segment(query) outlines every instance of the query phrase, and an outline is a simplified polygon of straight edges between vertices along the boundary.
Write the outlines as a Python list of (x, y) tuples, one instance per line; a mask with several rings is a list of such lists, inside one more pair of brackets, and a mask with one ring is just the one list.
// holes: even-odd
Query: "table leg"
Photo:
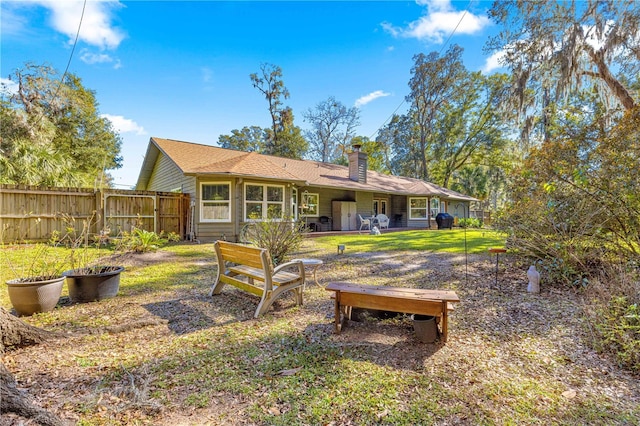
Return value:
[(442, 318), (442, 322), (441, 326), (442, 330), (442, 339), (445, 344), (447, 342), (448, 326), (448, 319), (447, 302), (443, 300), (442, 305), (442, 311), (443, 313)]
[(496, 261), (495, 278), (495, 283), (497, 289), (498, 287), (498, 281), (499, 263), (499, 253), (496, 253)]
[(341, 317), (340, 308), (340, 291), (336, 291), (335, 300), (335, 330), (336, 334), (339, 334), (341, 330), (340, 321), (340, 315)]

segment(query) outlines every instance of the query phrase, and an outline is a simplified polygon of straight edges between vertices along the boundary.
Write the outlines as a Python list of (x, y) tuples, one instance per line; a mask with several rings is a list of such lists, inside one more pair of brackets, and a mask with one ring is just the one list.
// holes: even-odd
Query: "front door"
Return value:
[(387, 209), (387, 202), (389, 202), (385, 199), (374, 199), (373, 202), (373, 215), (376, 216), (379, 214), (384, 214), (388, 216)]

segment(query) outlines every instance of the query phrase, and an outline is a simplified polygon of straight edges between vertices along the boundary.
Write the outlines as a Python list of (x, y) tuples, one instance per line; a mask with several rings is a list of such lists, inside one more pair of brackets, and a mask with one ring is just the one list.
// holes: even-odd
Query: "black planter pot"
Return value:
[(109, 267), (98, 267), (77, 269), (64, 272), (71, 302), (78, 303), (82, 303), (100, 300), (115, 297), (118, 293), (120, 281), (120, 273), (124, 271), (124, 267), (107, 266)]

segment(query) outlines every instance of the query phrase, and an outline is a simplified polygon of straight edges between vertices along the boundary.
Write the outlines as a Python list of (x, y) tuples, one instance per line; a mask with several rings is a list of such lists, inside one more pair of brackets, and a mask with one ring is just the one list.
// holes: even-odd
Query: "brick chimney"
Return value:
[(348, 153), (349, 167), (349, 178), (354, 181), (361, 183), (367, 183), (367, 159), (368, 157), (366, 153), (360, 151), (361, 145), (359, 144), (354, 144), (352, 152)]

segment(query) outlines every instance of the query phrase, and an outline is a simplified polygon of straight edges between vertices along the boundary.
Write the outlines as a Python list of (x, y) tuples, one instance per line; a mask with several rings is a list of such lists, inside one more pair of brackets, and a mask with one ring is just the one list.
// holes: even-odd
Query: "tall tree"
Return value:
[(460, 89), (436, 113), (437, 120), (434, 131), (435, 137), (432, 144), (433, 156), (432, 179), (445, 187), (450, 187), (452, 175), (458, 170), (471, 163), (481, 164), (488, 155), (500, 155), (499, 151), (507, 142), (503, 135), (508, 122), (507, 118), (500, 111), (500, 106), (504, 100), (506, 75), (497, 74), (486, 77), (479, 72), (473, 73), (461, 73), (457, 83)]
[(414, 65), (411, 70), (412, 77), (409, 82), (410, 92), (406, 99), (410, 104), (411, 113), (418, 129), (418, 134), (419, 178), (427, 180), (429, 176), (427, 164), (430, 159), (428, 156), (433, 137), (437, 111), (457, 96), (461, 89), (459, 82), (466, 71), (462, 63), (462, 48), (453, 44), (442, 58), (438, 52), (433, 52), (428, 55), (420, 54), (414, 56)]
[[(386, 144), (379, 140), (371, 140), (365, 136), (354, 136), (350, 142), (352, 146), (356, 144), (361, 145), (361, 151), (366, 153), (368, 155), (367, 164), (368, 169), (387, 174), (391, 172), (387, 166), (387, 159)], [(347, 165), (348, 161), (345, 156), (342, 164)]]
[(250, 74), (251, 84), (263, 94), (269, 105), (269, 114), (271, 117), (271, 129), (270, 138), (267, 142), (266, 153), (275, 154), (281, 150), (279, 145), (282, 143), (280, 133), (284, 126), (282, 124), (282, 113), (285, 107), (282, 99), (289, 99), (289, 90), (285, 87), (282, 78), (282, 70), (279, 66), (271, 64), (262, 64), (260, 67), (260, 73), (254, 73)]
[(254, 152), (263, 153), (267, 132), (259, 126), (245, 126), (241, 130), (233, 129), (231, 135), (220, 135), (218, 141), (219, 146), (225, 148), (238, 150), (248, 152)]
[[(630, 110), (638, 103), (629, 87), (637, 83), (640, 67), (640, 10), (637, 0), (603, 1), (595, 0), (577, 1), (515, 0), (500, 0), (495, 2), (488, 14), (504, 29), (487, 43), (487, 49), (503, 53), (503, 63), (511, 69), (514, 77), (514, 99), (518, 102), (517, 107), (524, 112), (536, 111), (538, 119), (544, 124), (548, 121), (548, 108), (571, 92), (590, 85), (608, 102)], [(534, 117), (530, 116), (525, 119), (525, 135), (531, 129)], [(545, 139), (550, 139), (545, 130)]]
[(311, 158), (326, 162), (334, 162), (338, 159), (344, 156), (348, 144), (355, 135), (355, 130), (359, 124), (359, 111), (356, 107), (348, 108), (332, 96), (326, 100), (321, 102), (313, 109), (309, 109), (303, 115), (306, 121), (310, 122), (311, 128), (306, 134), (311, 146)]
[(107, 119), (100, 116), (95, 93), (83, 86), (79, 77), (68, 73), (62, 82), (54, 69), (45, 65), (26, 64), (24, 68), (16, 70), (11, 77), (18, 85), (17, 93), (9, 94), (3, 91), (0, 116), (0, 182), (7, 183), (46, 185), (93, 186), (99, 185), (106, 186), (111, 178), (104, 171), (121, 167), (120, 147), (121, 139)]
[(420, 168), (420, 160), (422, 156), (419, 151), (419, 147), (416, 141), (419, 139), (417, 127), (412, 120), (410, 115), (394, 115), (391, 119), (389, 123), (381, 128), (376, 139), (382, 146), (385, 154), (386, 167), (391, 174), (416, 178), (420, 178), (419, 172)]
[(488, 194), (488, 176), (486, 168), (481, 166), (466, 166), (456, 172), (453, 177), (452, 189), (459, 192), (472, 196), (481, 200), (485, 199)]
[[(265, 153), (268, 154), (283, 157), (297, 159), (302, 159), (308, 149), (308, 143), (302, 134), (302, 130), (297, 126), (294, 125), (294, 115), (291, 108), (287, 107), (279, 112), (279, 119), (277, 127), (280, 142), (276, 145), (269, 146)], [(275, 140), (275, 137), (268, 137), (267, 140)], [(266, 133), (270, 136), (270, 131)]]

